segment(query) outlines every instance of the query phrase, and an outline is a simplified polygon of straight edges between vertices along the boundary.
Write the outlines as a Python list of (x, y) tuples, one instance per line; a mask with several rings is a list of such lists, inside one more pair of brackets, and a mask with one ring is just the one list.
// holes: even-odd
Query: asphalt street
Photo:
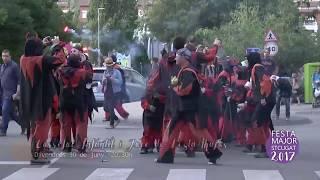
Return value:
[[(124, 105), (130, 113), (129, 120), (122, 120), (117, 129), (108, 129), (108, 124), (102, 122), (103, 116), (102, 112), (95, 114), (93, 123), (89, 125), (89, 141), (94, 148), (90, 149), (86, 155), (74, 153), (64, 154), (57, 150), (53, 153), (51, 164), (42, 166), (30, 165), (30, 146), (25, 136), (19, 135), (20, 129), (17, 124), (11, 122), (9, 128), (7, 137), (0, 137), (0, 179), (11, 180), (80, 180), (84, 179), (91, 180), (166, 180), (212, 180), (216, 179), (231, 180), (320, 180), (320, 135), (319, 131), (320, 127), (320, 109), (312, 109), (310, 105), (292, 105), (292, 117), (290, 121), (285, 121), (282, 115), (279, 121), (274, 120), (275, 128), (279, 130), (283, 129), (295, 132), (300, 144), (300, 152), (293, 161), (287, 164), (281, 164), (274, 162), (269, 159), (257, 159), (252, 156), (242, 152), (243, 148), (236, 147), (230, 143), (224, 151), (224, 155), (218, 162), (216, 166), (208, 165), (206, 159), (203, 154), (199, 152), (194, 158), (187, 158), (183, 152), (177, 152), (174, 164), (155, 164), (153, 159), (157, 158), (158, 153), (143, 155), (139, 155), (139, 142), (143, 131), (141, 122), (142, 110), (139, 102)], [(102, 145), (106, 151), (98, 151), (102, 149)]]

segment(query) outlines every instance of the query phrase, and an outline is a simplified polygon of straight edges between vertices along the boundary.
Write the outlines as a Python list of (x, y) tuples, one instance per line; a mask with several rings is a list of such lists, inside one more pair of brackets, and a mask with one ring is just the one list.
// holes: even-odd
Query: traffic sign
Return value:
[(269, 30), (265, 38), (265, 42), (277, 42), (278, 40), (276, 36), (272, 31), (273, 30)]
[(260, 52), (260, 48), (247, 48), (246, 51), (247, 56), (249, 53), (254, 53), (255, 52), (259, 53)]
[(275, 56), (278, 52), (278, 44), (275, 42), (266, 42), (266, 45), (265, 43), (264, 49), (268, 50), (270, 52), (270, 56)]

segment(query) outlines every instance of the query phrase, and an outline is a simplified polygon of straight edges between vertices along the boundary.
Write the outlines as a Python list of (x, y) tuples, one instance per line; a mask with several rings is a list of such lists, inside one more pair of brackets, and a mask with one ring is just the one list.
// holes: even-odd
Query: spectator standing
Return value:
[(298, 74), (296, 73), (292, 73), (292, 98), (291, 102), (293, 102), (293, 100), (296, 100), (299, 105), (301, 101), (300, 100), (301, 91), (300, 86), (300, 82), (298, 76)]
[[(18, 66), (11, 58), (10, 51), (6, 49), (2, 51), (2, 57), (4, 64), (1, 65), (0, 70), (1, 87), (2, 109), (2, 123), (0, 132), (0, 136), (6, 136), (7, 131), (9, 122), (11, 120), (15, 120), (21, 127), (21, 125), (18, 119), (18, 116), (15, 110), (14, 100), (18, 99), (17, 91), (20, 89), (19, 85), (20, 75), (20, 71)], [(23, 128), (21, 134), (24, 134), (24, 130)]]
[(289, 120), (290, 118), (290, 99), (292, 95), (292, 87), (290, 82), (289, 79), (273, 75), (271, 77), (272, 82), (273, 80), (274, 85), (278, 90), (278, 94), (276, 104), (276, 117), (278, 121), (280, 115), (280, 111), (281, 101), (284, 100), (284, 102), (286, 109), (286, 120)]

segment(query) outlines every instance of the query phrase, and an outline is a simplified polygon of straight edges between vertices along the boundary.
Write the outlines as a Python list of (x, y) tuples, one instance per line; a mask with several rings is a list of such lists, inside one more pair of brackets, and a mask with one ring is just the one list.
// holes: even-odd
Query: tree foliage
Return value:
[(297, 69), (307, 62), (316, 60), (320, 58), (320, 54), (318, 50), (319, 46), (317, 40), (318, 35), (312, 35), (312, 32), (304, 30), (300, 22), (297, 8), (292, 0), (285, 0), (274, 2), (262, 1), (249, 1), (241, 3), (235, 11), (231, 13), (231, 21), (219, 28), (204, 29), (200, 29), (194, 34), (206, 44), (210, 44), (217, 37), (223, 40), (224, 47), (228, 55), (236, 56), (240, 58), (244, 57), (245, 49), (249, 47), (256, 47), (263, 48), (264, 44), (264, 38), (268, 30), (271, 29), (276, 33), (279, 39), (279, 51), (275, 59), (279, 65), (284, 65), (288, 70)]
[[(37, 32), (41, 38), (48, 35), (52, 36), (57, 35), (61, 37), (62, 39), (67, 37), (63, 31), (63, 28), (66, 23), (61, 10), (54, 1), (50, 0), (27, 0), (29, 1), (21, 0), (3, 0), (1, 1), (0, 18), (0, 49), (7, 49), (11, 50), (12, 54), (16, 59), (23, 53), (23, 49), (25, 40), (25, 36), (27, 32)], [(2, 16), (3, 13), (6, 16)]]
[[(90, 5), (89, 14), (88, 12), (89, 28), (93, 31), (91, 32), (97, 33), (98, 25), (98, 8), (104, 8), (104, 10), (100, 10), (100, 28), (101, 32), (100, 36), (101, 50), (105, 55), (110, 51), (115, 48), (120, 49), (128, 46), (132, 42), (134, 30), (137, 28), (137, 17), (136, 0), (91, 0)], [(98, 47), (95, 40), (93, 46)], [(96, 40), (98, 38), (93, 38)]]
[(0, 25), (1, 25), (6, 21), (8, 14), (6, 9), (0, 8)]
[(130, 52), (132, 64), (131, 64), (133, 69), (134, 69), (141, 73), (142, 75), (147, 76), (147, 72), (145, 67), (146, 67), (145, 65), (150, 63), (147, 53), (147, 51), (145, 47), (141, 44), (133, 44), (131, 45), (130, 46)]
[(234, 10), (236, 6), (241, 0), (200, 0), (196, 1), (192, 0), (155, 0), (153, 5), (148, 14), (147, 23), (148, 21), (148, 26), (153, 34), (158, 38), (163, 41), (168, 42), (178, 35), (187, 36), (193, 33), (200, 28), (208, 28), (219, 27), (224, 24), (230, 20), (230, 11)]

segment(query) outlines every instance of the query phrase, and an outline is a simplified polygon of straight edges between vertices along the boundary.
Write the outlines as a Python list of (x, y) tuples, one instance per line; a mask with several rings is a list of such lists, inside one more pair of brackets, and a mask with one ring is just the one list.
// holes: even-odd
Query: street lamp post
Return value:
[(98, 62), (100, 67), (101, 63), (101, 60), (100, 55), (101, 57), (100, 44), (100, 10), (104, 10), (106, 8), (98, 8)]

